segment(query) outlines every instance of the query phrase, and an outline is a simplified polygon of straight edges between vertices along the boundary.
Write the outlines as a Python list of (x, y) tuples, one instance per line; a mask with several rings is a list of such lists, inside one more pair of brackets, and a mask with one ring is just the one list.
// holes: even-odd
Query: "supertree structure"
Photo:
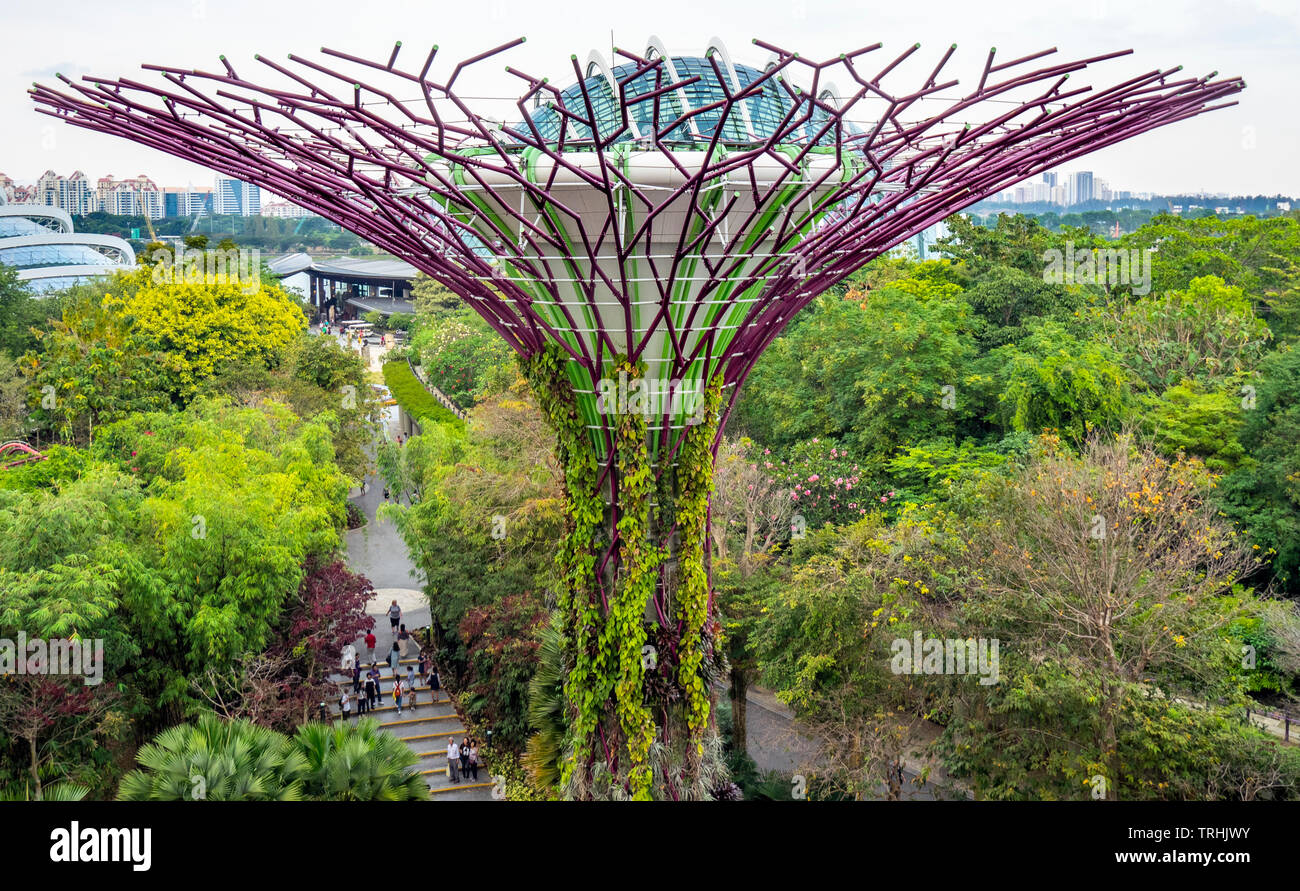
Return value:
[(654, 38), (645, 52), (571, 58), (572, 87), (506, 67), (521, 86), (505, 117), (480, 113), (455, 88), (464, 71), (522, 43), (522, 38), (468, 58), (434, 76), (438, 48), (400, 65), (401, 43), (374, 60), (324, 48), (319, 59), (254, 57), (265, 82), (246, 79), (224, 56), (214, 72), (146, 65), (150, 80), (87, 78), (29, 91), (44, 112), (89, 129), (116, 134), (263, 186), (401, 257), (459, 295), (514, 348), (556, 433), (569, 511), (565, 539), (559, 544), (556, 624), (564, 652), (566, 739), (559, 759), (564, 793), (575, 797), (708, 798), (725, 782), (709, 709), (721, 662), (706, 547), (713, 453), (739, 387), (766, 346), (810, 300), (904, 239), (990, 194), (1088, 152), (1224, 105), (1244, 82), (1157, 69), (1099, 89), (1070, 77), (1129, 51), (1049, 64), (1050, 49), (1000, 63), (990, 49), (974, 90), (961, 91), (943, 73), (957, 46), (946, 47), (917, 87), (894, 83), (917, 62), (918, 43), (889, 58), (878, 43), (819, 61), (756, 39), (768, 57), (763, 69), (735, 63), (716, 39), (701, 57), (673, 56)]

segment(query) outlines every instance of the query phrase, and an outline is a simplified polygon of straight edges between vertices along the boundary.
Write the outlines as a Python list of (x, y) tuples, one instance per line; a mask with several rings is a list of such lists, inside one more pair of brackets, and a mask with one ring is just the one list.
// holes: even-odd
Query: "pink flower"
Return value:
[(770, 448), (764, 450), (764, 454), (767, 455), (771, 453), (771, 452)]
[(812, 474), (808, 479), (809, 482), (816, 482), (819, 478), (819, 474)]
[(888, 496), (881, 495), (880, 498), (881, 503), (887, 503), (888, 498), (886, 497)]

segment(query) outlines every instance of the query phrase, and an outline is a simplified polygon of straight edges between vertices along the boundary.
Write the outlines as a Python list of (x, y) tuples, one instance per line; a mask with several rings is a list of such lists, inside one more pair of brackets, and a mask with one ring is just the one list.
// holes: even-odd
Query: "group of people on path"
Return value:
[(458, 745), (454, 738), (449, 740), (447, 749), (448, 771), (450, 782), (458, 783), (461, 778), (477, 780), (480, 763), (478, 742), (467, 735)]
[[(430, 689), (432, 702), (438, 704), (441, 686), (439, 674), (428, 654), (422, 650), (403, 624), (401, 607), (394, 598), (387, 612), (395, 638), (385, 661), (390, 670), (393, 681), (391, 696), (399, 716), (405, 707), (415, 710), (418, 680)], [(350, 717), (352, 697), (356, 697), (358, 718), (376, 708), (382, 700), (381, 673), (375, 658), (376, 636), (369, 630), (364, 638), (370, 668), (363, 673), (363, 661), (355, 658), (350, 666), (352, 681), (350, 691), (345, 687), (340, 696), (339, 704), (344, 721)], [(466, 735), (459, 743), (453, 736), (447, 746), (448, 776), (451, 783), (458, 783), (463, 779), (477, 781), (480, 762), (478, 741)], [(418, 667), (407, 665), (404, 677), (399, 666), (412, 643), (419, 653)]]
[[(417, 675), (416, 667), (407, 665), (404, 678), (399, 667), (411, 645), (419, 647), (400, 620), (403, 612), (394, 598), (388, 612), (396, 637), (386, 659), (393, 681), (391, 693), (398, 715), (402, 715), (404, 706), (412, 710), (416, 709), (417, 679), (430, 689), (432, 704), (439, 703), (440, 681), (438, 672), (427, 653), (420, 650)], [(351, 693), (345, 688), (340, 695), (339, 706), (344, 720), (351, 716), (352, 697), (356, 696), (358, 717), (378, 707), (382, 699), (382, 690), (380, 686), (381, 673), (374, 658), (376, 638), (372, 630), (364, 637), (370, 667), (362, 679), (363, 664), (360, 659), (354, 659), (349, 667), (352, 676)]]

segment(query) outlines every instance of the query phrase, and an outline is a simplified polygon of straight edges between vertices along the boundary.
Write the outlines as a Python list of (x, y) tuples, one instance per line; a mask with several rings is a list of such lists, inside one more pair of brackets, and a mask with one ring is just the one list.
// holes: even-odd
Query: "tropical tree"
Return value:
[(395, 736), (384, 731), (376, 720), (365, 717), (352, 726), (337, 721), (332, 725), (308, 723), (299, 727), (292, 741), (294, 753), (306, 764), (301, 776), (305, 797), (320, 800), (343, 801), (392, 801), (423, 800), (428, 797), (428, 788), (417, 767), (418, 759), (408, 746)]
[(244, 721), (226, 721), (207, 713), (192, 724), (180, 724), (163, 731), (137, 753), (139, 768), (125, 775), (119, 788), (118, 800), (137, 801), (168, 801), (191, 800), (233, 801), (301, 800), (304, 796), (304, 777), (309, 767), (308, 758), (281, 733)]
[(995, 690), (965, 691), (948, 726), (955, 765), (987, 794), (1003, 794), (1036, 777), (1039, 787), (1063, 796), (1101, 790), (1106, 798), (1148, 797), (1170, 782), (1167, 765), (1149, 756), (1175, 720), (1169, 703), (1180, 695), (1208, 702), (1241, 700), (1240, 653), (1228, 630), (1254, 601), (1237, 583), (1254, 565), (1253, 553), (1204, 498), (1205, 472), (1196, 460), (1170, 462), (1127, 437), (1097, 434), (1088, 439), (1079, 458), (1046, 442), (1048, 449), (1010, 482), (996, 487), (967, 549), (970, 584), (962, 612), (966, 623), (1003, 642), (1002, 679)]

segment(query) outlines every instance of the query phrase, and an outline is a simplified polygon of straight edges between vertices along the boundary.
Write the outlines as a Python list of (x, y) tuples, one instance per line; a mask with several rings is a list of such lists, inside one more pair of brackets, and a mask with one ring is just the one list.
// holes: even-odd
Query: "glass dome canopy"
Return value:
[[(553, 99), (529, 111), (529, 119), (544, 143), (557, 144), (564, 128), (565, 144), (591, 144), (591, 127), (573, 118), (594, 118), (599, 135), (616, 143), (652, 141), (656, 128), (656, 98), (636, 99), (663, 89), (658, 96), (657, 130), (672, 126), (658, 142), (684, 145), (709, 142), (717, 133), (720, 144), (742, 146), (765, 142), (780, 133), (782, 144), (813, 144), (830, 148), (836, 144), (835, 127), (825, 130), (832, 117), (816, 104), (810, 109), (790, 93), (796, 89), (774, 77), (766, 80), (755, 95), (741, 101), (724, 116), (722, 108), (690, 113), (725, 100), (764, 77), (759, 69), (718, 59), (717, 69), (707, 56), (664, 56), (666, 62), (637, 76), (638, 64), (619, 64), (605, 73), (590, 63), (587, 78), (560, 91), (560, 102), (569, 113), (568, 122)], [(624, 81), (628, 125), (624, 127), (617, 84)], [(520, 135), (534, 135), (528, 121), (515, 124), (512, 129)], [(691, 117), (674, 126), (685, 114)], [(588, 113), (588, 99), (594, 115)]]

